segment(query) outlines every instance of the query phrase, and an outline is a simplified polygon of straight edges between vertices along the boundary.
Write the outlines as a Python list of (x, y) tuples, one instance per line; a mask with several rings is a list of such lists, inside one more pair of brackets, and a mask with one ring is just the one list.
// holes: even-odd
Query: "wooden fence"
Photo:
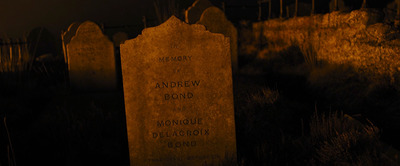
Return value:
[(24, 39), (0, 39), (0, 73), (4, 74), (5, 73), (17, 73), (26, 71), (30, 69), (33, 61), (34, 57), (29, 54), (28, 43), (26, 38)]

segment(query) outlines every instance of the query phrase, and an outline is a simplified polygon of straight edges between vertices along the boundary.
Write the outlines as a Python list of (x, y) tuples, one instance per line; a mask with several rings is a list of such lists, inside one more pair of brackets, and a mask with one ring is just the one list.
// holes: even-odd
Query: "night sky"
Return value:
[[(110, 26), (138, 25), (142, 24), (142, 17), (145, 16), (149, 19), (156, 19), (153, 3), (153, 0), (0, 0), (0, 37), (5, 37), (18, 38), (26, 34), (35, 27), (44, 27), (48, 29), (58, 37), (61, 30), (67, 28), (72, 22), (90, 20)], [(235, 19), (255, 19), (258, 12), (256, 0), (209, 0), (215, 5), (219, 7), (223, 1), (226, 5), (228, 18)], [(179, 8), (185, 9), (192, 4), (195, 0), (175, 0), (176, 3), (179, 3)], [(325, 11), (330, 0), (318, 0), (316, 6), (324, 6), (319, 8), (319, 11)], [(376, 1), (369, 0), (374, 7), (384, 7), (388, 0)], [(363, 0), (346, 0), (347, 3), (357, 6)], [(277, 0), (272, 0), (276, 4), (280, 2)], [(299, 0), (307, 2), (312, 0)], [(288, 3), (295, 0), (285, 1)], [(159, 0), (165, 2), (169, 0)], [(274, 7), (276, 9), (279, 5)]]
[(152, 3), (142, 3), (145, 2), (149, 2), (151, 1), (127, 0), (1, 0), (0, 3), (0, 30), (2, 37), (6, 32), (9, 37), (18, 37), (36, 27), (42, 26), (47, 28), (53, 33), (58, 30), (65, 29), (74, 21), (79, 21), (92, 20), (96, 22), (103, 23), (111, 25), (130, 24), (140, 21), (142, 16), (147, 14), (148, 9), (153, 9)]

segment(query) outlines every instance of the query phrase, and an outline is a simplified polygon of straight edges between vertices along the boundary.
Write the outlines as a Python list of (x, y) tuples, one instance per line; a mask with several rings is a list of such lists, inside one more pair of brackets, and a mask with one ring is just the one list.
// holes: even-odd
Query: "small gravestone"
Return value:
[(66, 46), (70, 43), (72, 37), (75, 36), (76, 32), (76, 31), (78, 28), (80, 24), (79, 22), (75, 22), (73, 23), (68, 27), (67, 31), (66, 31), (61, 34), (63, 50), (65, 63), (68, 64), (68, 55)]
[(191, 24), (193, 24), (197, 22), (200, 18), (204, 10), (208, 8), (213, 6), (212, 3), (207, 0), (196, 0), (185, 12), (185, 22)]
[(116, 89), (117, 85), (116, 69), (113, 43), (103, 34), (99, 26), (95, 22), (87, 21), (80, 24), (75, 35), (67, 46), (68, 60), (68, 64), (70, 80), (70, 84), (73, 89), (93, 91), (112, 90)]
[(57, 56), (56, 41), (54, 36), (48, 29), (41, 27), (37, 27), (30, 31), (27, 38), (29, 44), (29, 51), (30, 55), (32, 55), (36, 58), (46, 54), (53, 56)]
[(156, 27), (144, 29), (141, 35), (134, 39), (128, 40), (121, 44), (121, 60), (125, 103), (130, 159), (131, 165), (218, 165), (224, 160), (236, 161), (236, 145), (231, 64), (230, 59), (229, 38), (207, 31), (203, 25), (195, 24), (189, 25), (172, 16), (168, 21)]
[(238, 68), (238, 64), (237, 43), (237, 30), (233, 24), (227, 19), (223, 11), (222, 11), (216, 7), (210, 7), (205, 10), (201, 16), (200, 20), (196, 23), (204, 25), (210, 32), (217, 33), (221, 33), (226, 36), (230, 38), (230, 44), (231, 54), (232, 68), (234, 72), (237, 72)]

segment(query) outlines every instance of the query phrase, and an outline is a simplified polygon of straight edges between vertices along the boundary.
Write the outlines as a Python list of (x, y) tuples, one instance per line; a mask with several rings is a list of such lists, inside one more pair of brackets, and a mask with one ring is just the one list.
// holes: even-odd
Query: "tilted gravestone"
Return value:
[(116, 69), (113, 43), (103, 34), (99, 26), (95, 22), (87, 21), (80, 24), (75, 35), (67, 46), (68, 60), (68, 64), (71, 88), (79, 90), (97, 91), (110, 90), (116, 89), (117, 85)]
[(72, 37), (75, 36), (76, 32), (76, 31), (78, 28), (80, 24), (79, 22), (75, 22), (73, 23), (68, 27), (67, 31), (61, 33), (63, 34), (61, 34), (63, 50), (65, 63), (68, 64), (68, 55), (66, 46), (70, 43)]
[(212, 164), (216, 165), (227, 159), (236, 161), (236, 145), (231, 64), (230, 57), (229, 39), (221, 34), (217, 34), (207, 31), (203, 25), (195, 24), (189, 25), (172, 16), (168, 21), (156, 27), (144, 29), (141, 35), (134, 39), (128, 40), (121, 44), (121, 58), (127, 127), (131, 165), (197, 165)]
[(197, 22), (200, 18), (204, 10), (208, 8), (213, 6), (212, 3), (207, 0), (196, 0), (185, 12), (185, 22), (191, 24), (193, 24)]
[(231, 58), (232, 64), (232, 68), (234, 72), (237, 72), (238, 68), (238, 55), (237, 51), (238, 47), (237, 37), (238, 33), (236, 28), (235, 27), (226, 17), (223, 11), (222, 11), (216, 7), (210, 7), (205, 10), (201, 16), (200, 20), (197, 23), (205, 26), (208, 31), (215, 33), (221, 33), (226, 36), (230, 38)]

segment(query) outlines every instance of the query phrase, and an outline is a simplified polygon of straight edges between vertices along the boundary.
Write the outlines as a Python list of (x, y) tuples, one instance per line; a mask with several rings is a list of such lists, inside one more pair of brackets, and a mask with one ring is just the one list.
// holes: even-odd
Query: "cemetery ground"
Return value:
[[(268, 45), (264, 45), (253, 53), (239, 55), (239, 72), (233, 76), (238, 162), (234, 163), (228, 158), (220, 165), (399, 165), (397, 150), (400, 146), (396, 132), (400, 129), (399, 120), (400, 97), (398, 87), (379, 82), (372, 82), (355, 73), (351, 66), (320, 63), (316, 65), (308, 63), (298, 49), (292, 47), (262, 60), (255, 58)], [(2, 120), (0, 127), (0, 165), (129, 165), (129, 154), (126, 130), (124, 100), (121, 81), (118, 90), (106, 92), (80, 92), (70, 90), (66, 83), (66, 71), (61, 69), (53, 69), (57, 72), (45, 72), (45, 70), (37, 70), (21, 77), (26, 78), (24, 83), (14, 84), (13, 79), (2, 74), (0, 97), (0, 112)], [(45, 65), (60, 63), (57, 59)], [(252, 47), (259, 47), (256, 43)]]

